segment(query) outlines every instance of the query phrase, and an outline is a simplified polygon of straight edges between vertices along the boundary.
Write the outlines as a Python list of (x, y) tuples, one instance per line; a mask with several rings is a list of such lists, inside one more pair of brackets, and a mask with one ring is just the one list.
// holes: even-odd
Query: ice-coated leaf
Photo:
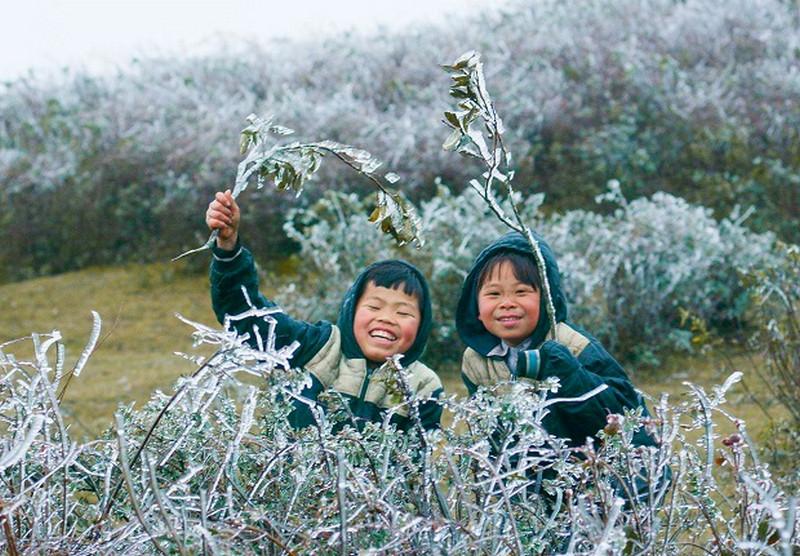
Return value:
[(271, 133), (284, 136), (294, 134), (295, 132), (294, 130), (280, 125), (274, 125), (269, 128), (269, 130)]
[(391, 191), (379, 191), (377, 197), (376, 206), (369, 217), (369, 221), (374, 224), (384, 233), (391, 235), (399, 245), (415, 242), (420, 248), (424, 243), (421, 231), (421, 222), (417, 216), (414, 208), (401, 194)]
[(462, 133), (459, 129), (455, 129), (448, 137), (443, 144), (443, 149), (447, 151), (455, 150), (458, 146), (460, 142), (462, 137)]
[(469, 51), (459, 56), (450, 66), (443, 66), (450, 71), (460, 70), (462, 69), (474, 67), (480, 60), (480, 56), (474, 49)]
[(394, 172), (390, 172), (386, 174), (385, 173), (384, 177), (389, 184), (394, 184), (398, 182), (400, 180), (400, 176)]
[(445, 111), (444, 114), (446, 122), (447, 123), (457, 129), (461, 127), (460, 121), (458, 117), (455, 113), (449, 111)]
[(459, 75), (453, 75), (452, 78), (453, 82), (453, 86), (465, 88), (466, 89), (470, 84), (471, 80), (469, 74), (463, 74)]
[(95, 348), (101, 331), (102, 321), (99, 315), (96, 311), (91, 311), (93, 322), (92, 329), (89, 340), (86, 345), (74, 367), (73, 372), (73, 376), (78, 377), (82, 371)]
[(382, 165), (381, 161), (374, 158), (368, 151), (332, 141), (323, 141), (317, 144), (322, 148), (329, 150), (345, 162), (355, 169), (368, 175), (372, 174)]
[(7, 452), (0, 457), (0, 471), (4, 471), (5, 469), (14, 465), (23, 458), (39, 432), (45, 420), (44, 414), (35, 414), (28, 417), (22, 425), (21, 430), (17, 435), (17, 440)]

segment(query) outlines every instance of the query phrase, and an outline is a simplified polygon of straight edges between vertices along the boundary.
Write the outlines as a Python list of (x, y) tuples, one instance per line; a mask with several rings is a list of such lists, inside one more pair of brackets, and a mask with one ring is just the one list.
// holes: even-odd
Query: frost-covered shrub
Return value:
[[(569, 302), (571, 319), (598, 337), (620, 358), (645, 357), (664, 348), (690, 349), (690, 333), (680, 328), (679, 309), (685, 309), (713, 324), (722, 325), (742, 318), (749, 302), (746, 288), (740, 283), (739, 273), (772, 260), (772, 234), (753, 234), (743, 224), (744, 216), (737, 213), (721, 221), (714, 220), (709, 210), (664, 193), (628, 202), (617, 189), (602, 198), (617, 203), (618, 208), (607, 216), (579, 210), (545, 216), (537, 212), (543, 197), (531, 196), (522, 203), (523, 217), (555, 249)], [(401, 257), (417, 265), (431, 282), (435, 323), (425, 360), (434, 364), (459, 362), (462, 345), (456, 334), (453, 318), (461, 285), (479, 250), (508, 230), (489, 214), (484, 202), (471, 190), (455, 195), (441, 186), (436, 196), (418, 207), (427, 242), (422, 249), (400, 249), (381, 237), (362, 215), (368, 209), (353, 195), (328, 195), (312, 207), (292, 212), (286, 223), (287, 234), (300, 244), (298, 272), (307, 277), (308, 288), (289, 287), (275, 297), (291, 312), (309, 319), (335, 319), (342, 293), (364, 266), (380, 258)]]
[(796, 464), (796, 454), (800, 448), (800, 315), (800, 246), (780, 244), (778, 250), (783, 256), (768, 266), (753, 268), (745, 278), (754, 295), (753, 317), (757, 326), (750, 339), (750, 347), (763, 357), (763, 365), (753, 365), (753, 370), (761, 377), (774, 402), (781, 404), (787, 413), (787, 417), (771, 423), (770, 448), (774, 458), (793, 472), (793, 476), (787, 479), (787, 484), (800, 486), (800, 470)]
[[(800, 40), (796, 3), (777, 0), (634, 0), (516, 1), (499, 16), (449, 20), (445, 28), (421, 27), (391, 36), (343, 36), (315, 44), (248, 45), (193, 59), (145, 58), (114, 75), (101, 77), (72, 72), (49, 81), (27, 77), (0, 86), (0, 222), (0, 269), (5, 279), (66, 270), (103, 262), (169, 256), (197, 244), (203, 208), (213, 191), (231, 184), (239, 133), (249, 113), (271, 114), (309, 139), (330, 138), (368, 149), (403, 176), (403, 189), (418, 198), (433, 196), (435, 175), (458, 187), (474, 175), (475, 167), (441, 151), (439, 121), (446, 100), (445, 77), (436, 66), (470, 47), (479, 48), (490, 63), (493, 94), (505, 121), (519, 183), (529, 184), (562, 209), (587, 208), (609, 179), (620, 179), (631, 199), (663, 189), (727, 214), (735, 204), (761, 206), (750, 224), (797, 240), (798, 187), (800, 74), (797, 63)], [(289, 199), (271, 195), (250, 205), (270, 243), (260, 254), (287, 251), (279, 230)], [(333, 169), (321, 169), (324, 188), (364, 191), (369, 186)]]
[[(467, 400), (448, 398), (442, 402), (453, 415), (454, 426), (439, 431), (398, 433), (387, 419), (359, 430), (346, 426), (337, 432), (332, 424), (349, 420), (333, 395), (328, 398), (329, 413), (315, 412), (315, 424), (299, 432), (292, 429), (285, 418), (304, 376), (289, 367), (292, 348), (276, 351), (271, 337), (261, 338), (264, 350), (251, 349), (237, 333), (196, 325), (195, 340), (218, 347), (206, 361), (187, 356), (198, 365), (193, 373), (179, 382), (172, 397), (157, 392), (143, 409), (120, 408), (112, 433), (85, 443), (75, 443), (63, 421), (58, 392), (66, 387), (65, 354), (59, 333), (33, 336), (34, 359), (16, 359), (10, 352), (23, 344), (0, 344), (0, 411), (4, 436), (0, 448), (0, 548), (11, 554), (40, 553), (282, 554), (287, 553), (519, 554), (684, 553), (693, 546), (705, 553), (790, 554), (800, 548), (797, 499), (776, 486), (768, 467), (759, 460), (744, 423), (725, 410), (725, 394), (741, 378), (737, 374), (709, 392), (687, 383), (688, 397), (672, 404), (666, 395), (653, 404), (653, 417), (642, 419), (639, 414), (611, 415), (595, 441), (571, 450), (540, 425), (549, 405), (570, 402), (557, 398), (558, 382), (500, 384)], [(642, 426), (648, 430), (657, 445), (644, 448), (631, 445), (634, 432)], [(406, 372), (395, 361), (389, 375), (402, 393)], [(721, 437), (718, 428), (729, 420), (737, 431)], [(400, 396), (413, 418), (414, 398)], [(240, 379), (247, 374), (260, 378), (257, 387)], [(269, 320), (269, 312), (249, 311)], [(490, 448), (489, 436), (500, 450)]]
[(711, 210), (665, 193), (660, 193), (628, 202), (612, 184), (612, 192), (601, 197), (619, 205), (612, 215), (601, 216), (583, 211), (573, 211), (553, 216), (546, 227), (547, 236), (561, 255), (560, 265), (572, 303), (574, 321), (588, 323), (589, 330), (605, 339), (612, 351), (634, 356), (645, 356), (663, 347), (690, 348), (690, 333), (680, 328), (679, 309), (688, 310), (713, 325), (727, 325), (742, 318), (749, 304), (749, 294), (740, 279), (740, 273), (761, 266), (774, 259), (772, 234), (755, 234), (742, 224), (750, 213), (740, 214), (738, 209), (729, 217), (719, 221), (713, 218)]

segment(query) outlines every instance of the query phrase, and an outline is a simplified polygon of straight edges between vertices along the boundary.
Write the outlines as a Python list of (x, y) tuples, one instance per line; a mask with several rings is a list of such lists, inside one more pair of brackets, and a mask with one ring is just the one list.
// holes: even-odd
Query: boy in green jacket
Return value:
[[(547, 339), (551, 326), (542, 294), (541, 279), (529, 244), (522, 234), (512, 232), (493, 242), (480, 253), (464, 282), (456, 313), (456, 325), (460, 336), (467, 346), (462, 359), (462, 378), (471, 395), (481, 386), (490, 387), (498, 382), (519, 379), (543, 380), (556, 376), (560, 382), (557, 397), (580, 397), (601, 384), (608, 385), (606, 389), (583, 402), (566, 402), (554, 404), (542, 424), (550, 434), (567, 440), (570, 446), (581, 445), (606, 425), (608, 414), (621, 414), (627, 409), (641, 407), (647, 415), (644, 402), (619, 364), (594, 337), (567, 320), (567, 305), (555, 256), (548, 244), (537, 236), (543, 257), (556, 317), (555, 339)], [(642, 428), (633, 436), (636, 445), (654, 445), (654, 441)]]
[[(388, 260), (372, 264), (363, 270), (345, 294), (336, 325), (325, 321), (310, 323), (293, 319), (284, 313), (276, 313), (275, 346), (279, 348), (297, 341), (300, 345), (292, 359), (292, 365), (307, 370), (312, 383), (301, 392), (301, 397), (313, 403), (324, 389), (331, 388), (341, 393), (348, 403), (357, 428), (369, 421), (381, 422), (386, 412), (399, 402), (385, 369), (379, 370), (389, 356), (403, 354), (401, 362), (410, 375), (410, 390), (420, 400), (419, 415), (424, 429), (438, 428), (442, 410), (437, 401), (443, 390), (438, 376), (418, 360), (424, 349), (431, 327), (432, 313), (428, 285), (423, 275), (413, 266), (401, 260)], [(252, 254), (239, 243), (240, 211), (230, 192), (217, 192), (206, 213), (206, 223), (210, 229), (220, 231), (213, 252), (210, 274), (212, 305), (219, 322), (223, 324), (225, 316), (243, 313), (250, 308), (242, 286), (255, 307), (262, 308), (276, 306), (259, 292), (258, 278)], [(289, 420), (296, 429), (312, 424), (314, 419), (308, 403), (296, 399)], [(400, 430), (408, 430), (412, 425), (407, 406), (401, 406), (390, 418)], [(264, 328), (261, 334), (267, 335), (265, 322), (244, 319), (233, 324), (240, 333), (251, 331), (254, 324)]]

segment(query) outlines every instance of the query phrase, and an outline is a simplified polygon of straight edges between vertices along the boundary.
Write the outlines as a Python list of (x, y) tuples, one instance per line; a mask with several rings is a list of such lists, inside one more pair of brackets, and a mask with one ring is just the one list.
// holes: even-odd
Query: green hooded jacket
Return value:
[[(641, 407), (648, 414), (643, 399), (636, 391), (622, 367), (594, 337), (567, 320), (567, 301), (561, 285), (561, 279), (555, 256), (549, 245), (539, 236), (535, 235), (543, 255), (557, 321), (556, 340), (547, 339), (551, 327), (544, 296), (541, 296), (539, 321), (532, 334), (530, 349), (520, 359), (530, 362), (523, 378), (539, 380), (555, 377), (561, 382), (556, 397), (578, 397), (603, 384), (607, 385), (606, 389), (583, 402), (559, 403), (552, 406), (543, 423), (549, 433), (568, 440), (571, 445), (581, 445), (587, 437), (594, 437), (606, 424), (608, 414), (621, 414), (627, 409)], [(488, 331), (478, 318), (478, 279), (487, 260), (502, 251), (512, 251), (533, 257), (529, 244), (522, 234), (511, 232), (492, 243), (479, 254), (464, 282), (456, 313), (456, 324), (459, 335), (467, 346), (462, 361), (462, 378), (471, 395), (481, 386), (490, 386), (498, 382), (518, 379), (518, 371), (509, 369), (503, 357), (489, 353), (501, 343), (499, 339)], [(640, 445), (653, 445), (653, 439), (640, 428), (633, 441)]]
[[(300, 393), (303, 398), (315, 402), (322, 391), (330, 387), (340, 393), (348, 402), (356, 428), (368, 421), (381, 422), (389, 409), (398, 406), (403, 400), (387, 371), (380, 371), (366, 359), (356, 341), (353, 330), (353, 320), (358, 300), (365, 286), (365, 276), (378, 262), (362, 271), (344, 295), (336, 325), (326, 321), (311, 323), (294, 319), (284, 313), (271, 315), (278, 321), (275, 328), (275, 345), (277, 349), (297, 341), (300, 345), (292, 359), (293, 366), (309, 371), (311, 384)], [(242, 290), (243, 286), (255, 308), (267, 308), (277, 306), (259, 292), (259, 281), (252, 254), (238, 243), (234, 250), (228, 251), (214, 247), (210, 273), (212, 307), (220, 323), (224, 322), (225, 316), (241, 314), (250, 308)], [(442, 410), (437, 400), (443, 391), (441, 381), (433, 371), (417, 360), (424, 351), (432, 323), (432, 311), (428, 286), (424, 276), (411, 264), (400, 261), (415, 273), (423, 287), (424, 295), (420, 303), (421, 320), (416, 339), (400, 361), (409, 373), (411, 390), (419, 400), (420, 419), (425, 429), (439, 428)], [(297, 429), (313, 424), (314, 418), (308, 403), (296, 400), (288, 421)], [(243, 319), (233, 323), (239, 333), (251, 331), (254, 325), (259, 327), (264, 338), (267, 334), (267, 325), (261, 319)], [(412, 426), (407, 407), (401, 406), (390, 418), (400, 430), (407, 430)]]

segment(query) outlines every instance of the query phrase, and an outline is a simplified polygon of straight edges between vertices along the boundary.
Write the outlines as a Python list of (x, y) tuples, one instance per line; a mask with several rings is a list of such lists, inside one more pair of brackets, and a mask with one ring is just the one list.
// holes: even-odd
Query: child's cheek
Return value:
[(403, 335), (404, 345), (404, 351), (410, 348), (413, 344), (416, 339), (419, 327), (418, 323), (415, 322), (403, 327), (402, 331)]

